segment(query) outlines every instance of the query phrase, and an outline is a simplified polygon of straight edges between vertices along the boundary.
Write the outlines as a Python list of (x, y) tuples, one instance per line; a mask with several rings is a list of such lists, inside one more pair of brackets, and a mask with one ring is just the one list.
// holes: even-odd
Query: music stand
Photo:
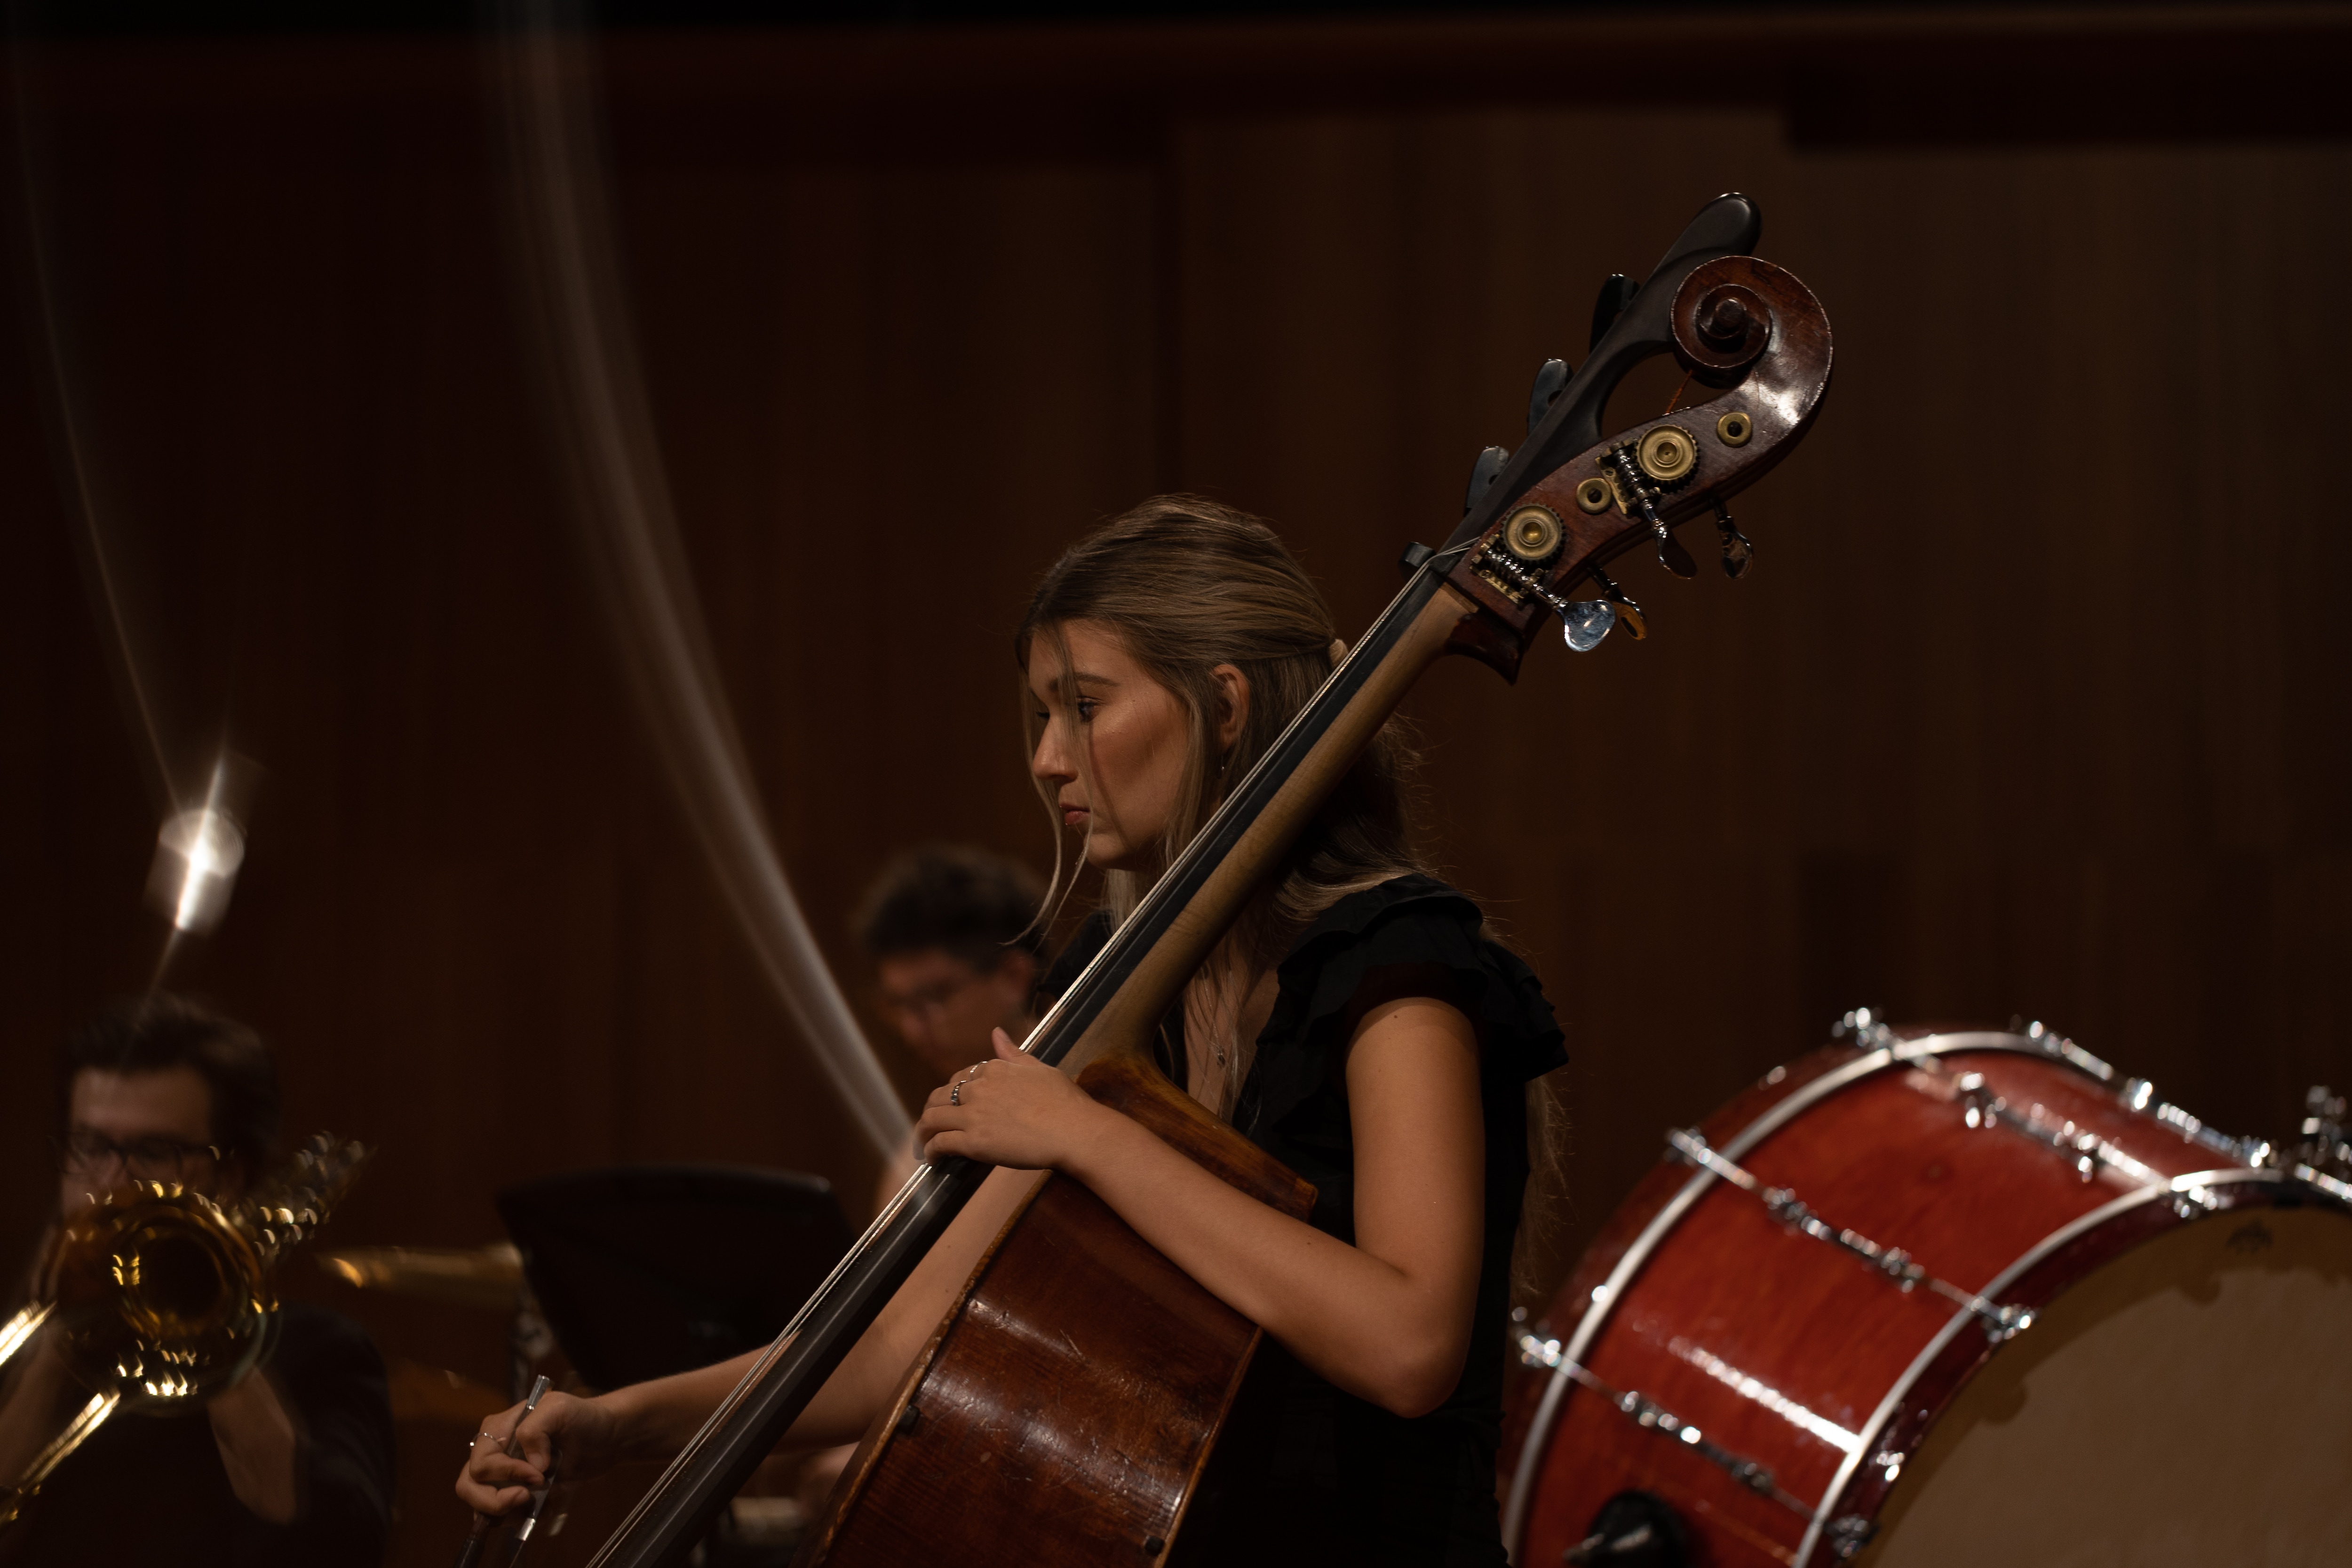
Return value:
[(497, 1208), (522, 1255), (525, 1271), (554, 1336), (583, 1379), (603, 1390), (704, 1366), (772, 1342), (848, 1247), (853, 1235), (828, 1183), (810, 1174), (721, 1166), (650, 1164), (568, 1173), (520, 1183), (497, 1194)]

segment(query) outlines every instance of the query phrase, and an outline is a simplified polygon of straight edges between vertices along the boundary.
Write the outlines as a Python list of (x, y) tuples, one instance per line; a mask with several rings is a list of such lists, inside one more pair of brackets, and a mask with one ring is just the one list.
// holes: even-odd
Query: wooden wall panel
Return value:
[[(2341, 865), (2341, 827), (2294, 781), (2339, 748), (2345, 617), (2320, 597), (2329, 500), (2317, 443), (2288, 437), (2333, 374), (2281, 320), (2326, 285), (2347, 156), (2339, 149), (2025, 151), (1927, 155), (1790, 151), (1761, 117), (1612, 113), (1249, 121), (1193, 127), (1186, 142), (1186, 480), (1280, 518), (1359, 624), (1384, 594), (1396, 534), (1438, 537), (1447, 499), (1482, 443), (1515, 444), (1524, 378), (1547, 353), (1579, 354), (1591, 284), (1605, 270), (1634, 271), (1704, 193), (1740, 187), (1764, 202), (1767, 254), (1815, 287), (1838, 330), (1838, 378), (1818, 433), (1739, 512), (1761, 555), (1749, 580), (1679, 585), (1647, 563), (1622, 574), (1656, 630), (1580, 660), (1548, 647), (1509, 694), (1481, 669), (1440, 670), (1412, 705), (1429, 747), (1436, 852), (1535, 955), (1570, 1021), (1573, 1230), (1589, 1231), (1677, 1123), (1813, 1041), (1843, 1006), (1871, 1000), (1907, 1018), (2044, 1017), (2229, 1126), (2284, 1129), (2305, 1082), (2345, 1071), (2347, 1037), (2291, 960), (2352, 932), (2310, 901), (2282, 927), (2281, 887), (2324, 884)], [(1596, 222), (1593, 162), (1631, 164)]]

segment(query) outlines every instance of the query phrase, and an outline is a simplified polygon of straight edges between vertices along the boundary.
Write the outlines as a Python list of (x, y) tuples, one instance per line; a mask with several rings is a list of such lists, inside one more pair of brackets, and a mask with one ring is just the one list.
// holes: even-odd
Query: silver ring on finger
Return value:
[(961, 1090), (963, 1086), (962, 1081), (959, 1080), (951, 1084), (950, 1089), (950, 1105), (961, 1107)]

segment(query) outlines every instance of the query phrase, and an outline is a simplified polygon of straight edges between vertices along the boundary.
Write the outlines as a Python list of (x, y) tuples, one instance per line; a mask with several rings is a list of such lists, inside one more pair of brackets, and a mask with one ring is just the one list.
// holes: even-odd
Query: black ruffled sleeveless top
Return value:
[[(1563, 1037), (1537, 978), (1522, 961), (1484, 935), (1481, 910), (1458, 890), (1426, 876), (1406, 875), (1341, 900), (1307, 930), (1277, 968), (1278, 996), (1235, 1105), (1235, 1129), (1318, 1188), (1313, 1226), (1353, 1245), (1354, 1152), (1343, 1064), (1358, 994), (1385, 979), (1381, 995), (1424, 994), (1449, 984), (1446, 1000), (1472, 1020), (1480, 1039), (1486, 1152), (1485, 1244), (1472, 1336), (1462, 1380), (1442, 1406), (1420, 1418), (1400, 1418), (1289, 1363), (1262, 1490), (1266, 1505), (1249, 1509), (1258, 1536), (1249, 1555), (1271, 1562), (1445, 1565), (1504, 1563), (1495, 1489), (1512, 1252), (1528, 1172), (1524, 1086), (1566, 1062)], [(1040, 984), (1048, 999), (1067, 987), (1109, 937), (1110, 921), (1099, 911), (1085, 923)], [(1181, 1086), (1186, 1079), (1181, 1007), (1164, 1022), (1154, 1054), (1163, 1072)], [(1412, 969), (1417, 983), (1400, 994), (1382, 971)]]

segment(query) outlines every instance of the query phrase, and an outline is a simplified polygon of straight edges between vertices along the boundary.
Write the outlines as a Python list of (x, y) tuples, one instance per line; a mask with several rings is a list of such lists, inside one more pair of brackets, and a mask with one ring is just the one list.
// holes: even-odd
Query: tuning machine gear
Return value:
[(1534, 566), (1549, 562), (1559, 553), (1565, 538), (1564, 525), (1559, 515), (1547, 507), (1538, 504), (1526, 504), (1514, 510), (1503, 527), (1501, 537), (1506, 547), (1523, 563)]
[(1572, 652), (1588, 652), (1598, 647), (1622, 619), (1638, 641), (1647, 635), (1640, 607), (1597, 567), (1591, 574), (1604, 594), (1601, 600), (1567, 601), (1543, 584), (1541, 571), (1513, 557), (1507, 535), (1504, 549), (1488, 548), (1478, 560), (1479, 568), (1499, 585), (1505, 581), (1521, 593), (1535, 597), (1553, 611), (1561, 623), (1564, 638)]
[(1657, 513), (1655, 503), (1659, 492), (1645, 482), (1646, 477), (1636, 460), (1635, 443), (1624, 442), (1611, 449), (1605, 460), (1612, 467), (1619, 494), (1654, 533), (1659, 563), (1677, 577), (1688, 579), (1696, 575), (1696, 563)]
[(1698, 445), (1690, 432), (1678, 426), (1670, 424), (1654, 426), (1641, 437), (1635, 447), (1635, 462), (1645, 476), (1661, 489), (1674, 489), (1691, 477), (1697, 464)]

